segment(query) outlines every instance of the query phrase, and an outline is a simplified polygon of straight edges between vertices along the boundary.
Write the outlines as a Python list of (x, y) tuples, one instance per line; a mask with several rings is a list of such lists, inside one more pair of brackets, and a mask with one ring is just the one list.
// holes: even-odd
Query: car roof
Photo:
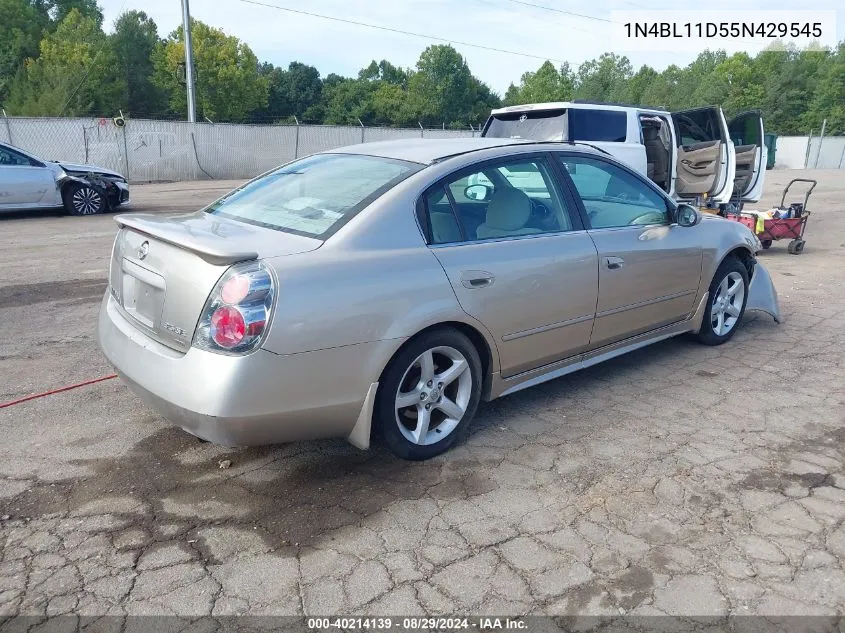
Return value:
[(505, 107), (491, 110), (491, 115), (493, 115), (516, 112), (539, 111), (562, 109), (584, 109), (601, 110), (620, 111), (625, 112), (630, 111), (659, 113), (666, 114), (665, 110), (647, 106), (642, 106), (595, 102), (554, 102), (526, 104)]
[(547, 142), (525, 139), (466, 137), (444, 139), (435, 139), (415, 138), (363, 143), (327, 150), (327, 154), (335, 153), (365, 155), (408, 161), (428, 165), (453, 157), (481, 150), (531, 145), (541, 151), (551, 149), (559, 149), (563, 146), (589, 153), (596, 153), (600, 151), (586, 144), (563, 142)]

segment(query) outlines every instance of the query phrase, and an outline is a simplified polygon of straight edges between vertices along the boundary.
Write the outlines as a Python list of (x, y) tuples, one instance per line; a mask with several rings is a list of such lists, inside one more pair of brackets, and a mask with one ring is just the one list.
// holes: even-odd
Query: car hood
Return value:
[(95, 173), (98, 174), (123, 178), (122, 174), (99, 166), (79, 164), (63, 161), (53, 161), (49, 164), (57, 165), (67, 172)]

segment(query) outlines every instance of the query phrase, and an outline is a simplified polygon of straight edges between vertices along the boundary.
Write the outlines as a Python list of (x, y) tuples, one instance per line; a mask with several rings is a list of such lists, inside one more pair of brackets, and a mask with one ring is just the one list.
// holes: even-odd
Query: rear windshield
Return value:
[(495, 138), (511, 138), (544, 141), (562, 141), (566, 139), (567, 125), (567, 109), (554, 109), (548, 110), (499, 113), (490, 117), (481, 136)]
[(292, 163), (257, 178), (206, 208), (205, 212), (273, 229), (321, 239), (327, 238), (356, 214), (389, 189), (423, 167), (416, 163), (371, 156), (348, 154), (318, 154)]

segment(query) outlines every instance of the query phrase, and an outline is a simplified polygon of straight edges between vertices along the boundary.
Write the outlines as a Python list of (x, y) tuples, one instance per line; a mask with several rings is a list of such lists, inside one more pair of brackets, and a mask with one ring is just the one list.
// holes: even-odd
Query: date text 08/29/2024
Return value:
[(307, 619), (306, 626), (307, 630), (311, 631), (350, 630), (399, 630), (412, 631), (424, 629), (429, 630), (526, 630), (529, 624), (523, 619), (506, 617), (407, 617), (403, 618), (379, 617), (320, 617)]

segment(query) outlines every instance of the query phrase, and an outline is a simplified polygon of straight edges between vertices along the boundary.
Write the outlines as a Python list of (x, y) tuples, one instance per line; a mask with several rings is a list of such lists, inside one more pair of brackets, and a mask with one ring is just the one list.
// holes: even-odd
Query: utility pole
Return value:
[(190, 17), (189, 0), (181, 0), (182, 6), (183, 27), (185, 51), (185, 75), (187, 91), (187, 102), (188, 120), (192, 123), (196, 123), (196, 106), (193, 55), (190, 22)]

